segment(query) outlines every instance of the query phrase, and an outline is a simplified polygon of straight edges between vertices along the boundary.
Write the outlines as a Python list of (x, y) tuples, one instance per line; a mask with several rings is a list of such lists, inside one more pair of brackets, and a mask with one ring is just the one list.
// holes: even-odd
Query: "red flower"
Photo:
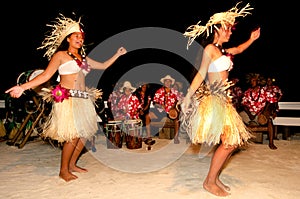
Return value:
[(60, 83), (59, 85), (58, 85), (51, 91), (52, 93), (52, 95), (55, 101), (57, 102), (61, 102), (65, 99), (68, 99), (69, 95), (69, 90), (65, 88), (61, 87)]

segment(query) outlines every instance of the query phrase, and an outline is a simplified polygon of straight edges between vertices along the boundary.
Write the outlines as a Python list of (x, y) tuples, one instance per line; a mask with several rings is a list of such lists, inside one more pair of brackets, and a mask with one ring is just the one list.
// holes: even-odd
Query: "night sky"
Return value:
[[(14, 1), (6, 2), (7, 7), (2, 7), (3, 11), (1, 14), (2, 24), (1, 32), (3, 45), (2, 46), (2, 66), (0, 90), (2, 94), (7, 89), (15, 84), (20, 73), (37, 68), (46, 68), (48, 61), (43, 55), (45, 51), (37, 50), (44, 38), (44, 33), (50, 29), (45, 25), (50, 23), (61, 13), (68, 17), (72, 17), (72, 12), (81, 17), (86, 35), (87, 54), (93, 50), (97, 45), (109, 38), (121, 32), (137, 28), (148, 27), (162, 27), (183, 33), (189, 25), (196, 24), (200, 19), (204, 25), (213, 13), (226, 11), (233, 7), (239, 1), (227, 0), (184, 1), (180, 3), (173, 1), (139, 1), (139, 3), (128, 3), (128, 1), (94, 1), (89, 0), (81, 1), (55, 1), (41, 1), (33, 3), (26, 1), (19, 3)], [(288, 0), (276, 3), (267, 3), (261, 0), (243, 1), (241, 5), (245, 5), (248, 1), (253, 8), (252, 15), (238, 20), (237, 28), (232, 35), (231, 41), (225, 45), (235, 45), (248, 38), (250, 30), (257, 26), (261, 26), (261, 37), (242, 54), (238, 55), (234, 58), (234, 67), (229, 76), (240, 78), (241, 87), (245, 87), (245, 75), (250, 72), (260, 73), (265, 76), (271, 76), (276, 78), (276, 83), (285, 92), (282, 101), (300, 101), (298, 77), (296, 71), (297, 67), (295, 59), (298, 45), (293, 41), (299, 37), (296, 29), (298, 25), (296, 8), (295, 1)], [(128, 53), (114, 64), (109, 71), (105, 71), (103, 79), (100, 85), (112, 84), (112, 80), (121, 72), (134, 66), (150, 63), (158, 63), (171, 66), (176, 70), (188, 74), (188, 66), (184, 70), (180, 67), (187, 63), (175, 54), (155, 49), (144, 49), (133, 51), (127, 48)], [(104, 53), (112, 55), (116, 48)], [(148, 40), (145, 36), (137, 39)], [(162, 78), (159, 73), (157, 79)], [(121, 64), (123, 69), (119, 68)]]

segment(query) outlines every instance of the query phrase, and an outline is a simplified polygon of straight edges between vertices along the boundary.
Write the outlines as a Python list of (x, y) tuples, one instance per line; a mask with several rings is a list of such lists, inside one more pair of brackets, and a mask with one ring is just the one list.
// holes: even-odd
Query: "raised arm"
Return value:
[(234, 55), (239, 54), (243, 52), (245, 50), (256, 40), (260, 37), (260, 28), (258, 28), (252, 31), (249, 39), (243, 43), (235, 47), (233, 47), (226, 49), (226, 52), (231, 54)]
[(88, 57), (86, 57), (87, 61), (93, 70), (94, 69), (100, 69), (104, 70), (110, 66), (122, 55), (126, 54), (127, 52), (127, 51), (124, 47), (120, 47), (114, 55), (110, 58), (104, 62), (99, 62)]

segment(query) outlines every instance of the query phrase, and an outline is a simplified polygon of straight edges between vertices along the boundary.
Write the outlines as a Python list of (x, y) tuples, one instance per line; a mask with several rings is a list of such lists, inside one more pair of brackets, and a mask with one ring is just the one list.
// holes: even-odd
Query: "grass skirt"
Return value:
[(70, 141), (75, 138), (85, 138), (89, 140), (94, 136), (98, 129), (97, 120), (97, 114), (95, 108), (94, 99), (89, 96), (89, 98), (84, 98), (70, 97), (60, 102), (51, 101), (52, 105), (52, 108), (50, 113), (46, 120), (42, 125), (42, 131), (41, 136), (45, 138), (50, 138), (59, 142)]
[(236, 110), (233, 106), (231, 102), (231, 97), (227, 95), (227, 90), (228, 86), (224, 85), (217, 84), (213, 86), (209, 87), (203, 84), (192, 97), (189, 110), (192, 110), (187, 113), (181, 113), (180, 117), (181, 125), (181, 130), (186, 131), (190, 137), (192, 143), (199, 143), (216, 144), (220, 143), (222, 134), (223, 145), (224, 144), (227, 146), (240, 146), (244, 144), (253, 136), (248, 130)]

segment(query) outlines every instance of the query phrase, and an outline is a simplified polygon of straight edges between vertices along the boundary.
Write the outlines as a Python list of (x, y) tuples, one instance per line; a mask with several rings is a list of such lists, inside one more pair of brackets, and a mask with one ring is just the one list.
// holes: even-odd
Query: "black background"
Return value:
[[(1, 30), (2, 40), (1, 79), (0, 92), (4, 93), (6, 89), (16, 84), (16, 79), (20, 73), (31, 69), (46, 68), (48, 61), (43, 55), (45, 51), (37, 50), (44, 38), (45, 32), (50, 29), (45, 25), (51, 23), (61, 12), (66, 16), (72, 16), (73, 11), (77, 16), (82, 16), (81, 20), (84, 25), (86, 36), (85, 44), (89, 44), (87, 53), (104, 40), (123, 31), (141, 27), (162, 27), (172, 29), (183, 33), (189, 25), (196, 24), (200, 19), (204, 24), (213, 13), (226, 11), (234, 6), (239, 1), (227, 0), (183, 1), (138, 1), (134, 3), (127, 1), (95, 1), (87, 0), (83, 1), (73, 0), (55, 1), (24, 2), (6, 2), (6, 7), (2, 6), (1, 16), (2, 20)], [(295, 2), (290, 0), (276, 2), (272, 1), (250, 0), (242, 2), (244, 6), (248, 1), (254, 9), (251, 16), (248, 16), (241, 20), (232, 35), (231, 41), (227, 46), (238, 44), (248, 38), (250, 30), (259, 25), (261, 29), (261, 37), (243, 53), (235, 57), (234, 70), (229, 74), (233, 77), (238, 77), (244, 86), (246, 73), (253, 72), (260, 73), (266, 76), (270, 75), (276, 78), (276, 83), (280, 86), (284, 93), (283, 101), (300, 101), (297, 67), (298, 41), (299, 36), (296, 29), (299, 25)], [(125, 55), (121, 61), (128, 66), (132, 65), (131, 62), (138, 63), (146, 63), (154, 60), (163, 63), (160, 59), (179, 61), (172, 55), (158, 56), (162, 53), (153, 51), (145, 52)], [(103, 84), (110, 84), (108, 76)]]

